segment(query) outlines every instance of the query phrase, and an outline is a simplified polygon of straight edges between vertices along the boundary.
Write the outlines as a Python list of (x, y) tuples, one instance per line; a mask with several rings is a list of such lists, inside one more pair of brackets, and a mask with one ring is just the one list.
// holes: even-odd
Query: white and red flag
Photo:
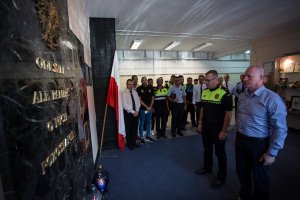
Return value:
[(107, 105), (108, 105), (114, 109), (116, 114), (116, 119), (118, 127), (118, 147), (122, 150), (126, 149), (125, 148), (125, 138), (126, 136), (124, 119), (123, 108), (122, 99), (122, 95), (120, 83), (120, 79), (118, 67), (118, 57), (116, 52), (115, 52), (113, 64), (111, 73), (109, 86), (107, 100)]

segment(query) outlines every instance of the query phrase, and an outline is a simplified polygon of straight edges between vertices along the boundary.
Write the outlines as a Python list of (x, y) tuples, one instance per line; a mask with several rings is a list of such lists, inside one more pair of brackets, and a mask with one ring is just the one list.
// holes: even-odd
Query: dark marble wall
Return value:
[[(84, 62), (83, 55), (83, 46), (68, 27), (67, 0), (45, 0), (41, 1), (25, 0), (1, 0), (0, 5), (0, 164), (0, 179), (5, 199), (81, 199), (85, 192), (86, 187), (90, 182), (93, 166), (89, 126), (86, 84), (90, 84), (91, 73)], [(58, 44), (59, 48), (52, 51), (41, 38), (42, 28), (37, 16), (36, 2), (52, 2), (57, 10), (60, 29)], [(59, 65), (63, 68), (54, 65), (52, 69), (63, 69), (63, 73), (59, 73), (40, 68), (37, 64), (43, 65), (42, 59)], [(50, 20), (54, 17), (50, 14), (46, 20)], [(50, 23), (46, 25), (51, 27)]]
[[(115, 19), (111, 18), (90, 18), (90, 29), (91, 57), (91, 61), (93, 68), (93, 76), (94, 96), (95, 108), (97, 115), (97, 130), (98, 134), (101, 134), (103, 125), (106, 100), (107, 98), (107, 94), (113, 61), (116, 48), (115, 23)], [(104, 133), (103, 145), (103, 149), (113, 148), (117, 148), (117, 127), (115, 117), (115, 113), (112, 108), (108, 107), (106, 119), (106, 123)], [(98, 135), (99, 141), (101, 143), (101, 135)]]

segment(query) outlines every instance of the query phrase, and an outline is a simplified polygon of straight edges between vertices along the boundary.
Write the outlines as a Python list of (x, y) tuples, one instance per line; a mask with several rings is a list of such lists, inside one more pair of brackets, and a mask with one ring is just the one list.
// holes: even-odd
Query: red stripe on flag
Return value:
[(115, 52), (115, 54), (111, 75), (109, 85), (107, 98), (107, 102), (106, 103), (115, 110), (116, 116), (116, 120), (118, 128), (118, 147), (122, 150), (126, 149), (125, 148), (125, 137), (126, 133), (125, 132), (125, 128), (123, 112), (122, 98), (121, 94), (119, 90), (120, 89), (119, 82), (118, 61), (117, 55)]

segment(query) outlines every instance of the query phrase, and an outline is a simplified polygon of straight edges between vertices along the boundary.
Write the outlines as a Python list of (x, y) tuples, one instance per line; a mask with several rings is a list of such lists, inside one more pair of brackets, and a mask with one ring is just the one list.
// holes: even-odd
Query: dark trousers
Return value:
[(204, 168), (209, 171), (212, 171), (213, 163), (213, 146), (215, 149), (215, 154), (217, 158), (219, 171), (218, 172), (218, 179), (225, 182), (227, 173), (227, 157), (225, 149), (226, 139), (224, 140), (220, 140), (218, 139), (220, 131), (221, 131), (222, 127), (222, 125), (214, 125), (216, 124), (206, 125), (204, 123), (202, 134), (202, 138), (204, 150)]
[[(259, 160), (264, 153), (266, 152), (269, 145), (269, 139), (252, 138), (244, 136), (238, 133), (236, 135), (236, 169), (237, 173), (241, 186), (240, 193), (240, 197), (244, 200), (265, 200), (269, 199), (269, 166), (264, 166), (262, 162), (259, 162)], [(253, 175), (253, 180), (251, 179)]]
[(125, 109), (124, 111), (124, 118), (126, 134), (126, 138), (127, 146), (132, 147), (136, 142), (137, 133), (138, 127), (138, 117), (134, 117), (132, 113), (128, 113)]
[(187, 118), (189, 112), (190, 114), (192, 126), (196, 126), (195, 115), (195, 111), (194, 104), (187, 104), (187, 108), (185, 112), (184, 113), (184, 121), (183, 126), (185, 126), (187, 122)]
[(166, 125), (168, 116), (168, 112), (167, 107), (165, 100), (159, 100), (165, 102), (161, 102), (155, 101), (154, 107), (155, 111), (154, 115), (155, 115), (156, 126), (156, 130), (157, 136), (158, 137), (164, 136), (166, 131)]
[(235, 96), (234, 100), (235, 104), (235, 118), (236, 120), (238, 106), (238, 97)]
[(184, 104), (182, 103), (174, 103), (173, 102), (172, 107), (171, 114), (172, 112), (171, 126), (171, 131), (172, 135), (176, 134), (176, 131), (178, 135), (179, 134), (181, 133), (182, 121), (184, 113)]
[(197, 102), (195, 103), (196, 107), (196, 121), (197, 119), (196, 123), (198, 126), (199, 116), (200, 118), (200, 113), (201, 109), (200, 102)]

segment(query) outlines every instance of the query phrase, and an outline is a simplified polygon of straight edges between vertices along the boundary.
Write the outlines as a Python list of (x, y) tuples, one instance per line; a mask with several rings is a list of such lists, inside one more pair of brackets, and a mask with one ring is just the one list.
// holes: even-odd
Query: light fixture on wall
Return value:
[(245, 52), (246, 54), (250, 54), (252, 52), (250, 50), (246, 50)]
[(198, 51), (205, 48), (210, 46), (214, 44), (213, 43), (207, 42), (204, 43), (194, 49), (193, 51)]
[(179, 41), (172, 41), (168, 46), (163, 49), (166, 50), (170, 50), (177, 46), (181, 44), (181, 42)]
[(135, 50), (138, 49), (138, 48), (141, 44), (143, 41), (144, 40), (134, 40), (132, 44), (131, 49)]

